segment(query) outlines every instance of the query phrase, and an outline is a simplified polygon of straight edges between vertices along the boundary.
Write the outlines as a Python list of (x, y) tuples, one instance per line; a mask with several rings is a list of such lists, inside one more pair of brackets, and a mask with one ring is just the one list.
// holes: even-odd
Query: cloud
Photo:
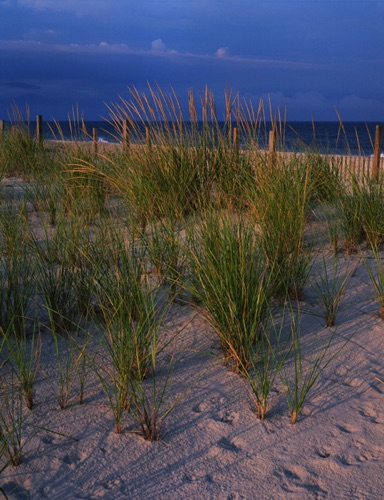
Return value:
[(151, 51), (157, 53), (164, 53), (166, 50), (166, 45), (160, 37), (159, 39), (153, 40), (151, 43)]
[(107, 51), (111, 53), (122, 54), (138, 54), (143, 52), (133, 50), (126, 44), (110, 44), (105, 41), (102, 41), (98, 44), (79, 44), (75, 43), (65, 44), (50, 44), (37, 41), (9, 40), (0, 40), (0, 50), (11, 51), (9, 52), (32, 53), (73, 53), (75, 52), (79, 54), (95, 54)]
[(224, 58), (228, 56), (228, 48), (226, 47), (220, 47), (216, 52), (216, 57), (220, 58)]
[[(151, 42), (150, 50), (137, 48), (133, 48), (124, 43), (110, 43), (104, 40), (97, 44), (80, 44), (76, 43), (64, 44), (45, 43), (40, 41), (8, 40), (0, 40), (0, 50), (34, 52), (76, 52), (80, 54), (95, 53), (103, 51), (107, 51), (112, 54), (127, 54), (134, 55), (159, 57), (173, 59), (177, 58), (179, 61), (191, 59), (205, 61), (209, 63), (220, 60), (224, 64), (228, 65), (232, 64), (236, 65), (240, 65), (245, 68), (282, 68), (295, 70), (318, 69), (325, 67), (322, 64), (310, 63), (292, 60), (287, 60), (268, 58), (245, 57), (234, 55), (229, 55), (227, 47), (222, 47), (216, 50), (215, 54), (199, 53), (169, 49), (161, 38), (157, 38)], [(329, 63), (326, 67), (329, 69)]]

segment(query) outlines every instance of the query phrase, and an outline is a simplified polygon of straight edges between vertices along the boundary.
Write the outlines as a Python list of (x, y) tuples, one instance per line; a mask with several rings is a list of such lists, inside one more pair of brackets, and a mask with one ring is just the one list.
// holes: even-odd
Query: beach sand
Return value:
[(126, 414), (121, 434), (115, 434), (113, 414), (95, 373), (88, 374), (84, 403), (77, 404), (76, 383), (71, 391), (71, 399), (66, 409), (59, 410), (57, 400), (58, 373), (55, 346), (50, 332), (42, 329), (42, 354), (33, 411), (24, 408), (27, 441), (21, 465), (9, 467), (0, 474), (0, 485), (10, 499), (179, 499), (183, 498), (224, 499), (318, 498), (359, 499), (381, 499), (384, 495), (384, 384), (384, 321), (380, 316), (367, 270), (358, 255), (340, 255), (343, 265), (354, 269), (332, 331), (326, 328), (314, 286), (308, 284), (300, 304), (303, 347), (314, 337), (328, 339), (333, 330), (334, 336), (327, 358), (338, 352), (325, 369), (310, 392), (296, 424), (292, 426), (282, 380), (277, 380), (270, 397), (269, 409), (265, 421), (258, 420), (255, 405), (246, 381), (224, 365), (217, 335), (198, 311), (190, 306), (173, 304), (168, 311), (161, 334), (169, 338), (180, 332), (160, 355), (157, 380), (160, 385), (167, 379), (169, 360), (174, 359), (170, 390), (164, 409), (178, 402), (163, 423), (161, 441), (153, 442), (143, 440), (137, 420)]
[[(65, 410), (58, 409), (55, 394), (57, 367), (54, 344), (49, 333), (43, 335), (43, 358), (35, 395), (36, 405), (26, 421), (49, 430), (40, 429), (26, 447), (21, 466), (7, 468), (1, 475), (0, 483), (9, 498), (88, 499), (99, 498), (160, 499), (201, 498), (235, 499), (242, 498), (357, 498), (381, 499), (384, 492), (384, 386), (377, 378), (383, 379), (384, 331), (367, 272), (360, 262), (350, 282), (336, 322), (333, 351), (353, 334), (352, 338), (326, 368), (312, 390), (297, 423), (292, 426), (281, 382), (272, 392), (267, 418), (263, 422), (257, 419), (254, 406), (246, 382), (224, 366), (215, 333), (199, 314), (189, 306), (172, 305), (164, 327), (165, 335), (184, 329), (163, 356), (175, 355), (175, 362), (169, 405), (193, 382), (192, 386), (163, 423), (163, 439), (157, 442), (146, 441), (137, 433), (139, 424), (127, 415), (121, 435), (115, 433), (112, 413), (98, 382), (91, 375), (87, 385), (84, 404), (78, 405), (74, 399)], [(301, 303), (303, 340), (316, 333), (327, 335), (323, 319), (313, 314), (320, 311), (310, 286)], [(159, 372), (160, 384), (167, 374)]]

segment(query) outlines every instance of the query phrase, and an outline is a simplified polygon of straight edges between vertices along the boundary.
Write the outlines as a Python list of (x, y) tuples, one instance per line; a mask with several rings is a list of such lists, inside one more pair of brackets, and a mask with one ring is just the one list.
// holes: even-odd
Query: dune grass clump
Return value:
[(301, 330), (301, 323), (302, 317), (298, 307), (297, 312), (291, 311), (290, 328), (291, 335), (290, 348), (290, 356), (282, 367), (279, 373), (283, 386), (291, 418), (291, 424), (295, 424), (307, 400), (312, 389), (323, 372), (331, 362), (340, 352), (349, 340), (349, 338), (344, 341), (336, 350), (332, 352), (333, 342), (335, 335), (335, 331), (330, 330), (328, 334), (315, 334), (309, 339), (304, 339)]
[(328, 202), (331, 203), (335, 201), (339, 195), (342, 188), (342, 181), (339, 169), (333, 160), (330, 164), (329, 160), (320, 155), (320, 154), (308, 152), (305, 156), (305, 163), (308, 170), (309, 184), (311, 188), (310, 196), (312, 205), (321, 204)]
[(40, 367), (42, 346), (40, 334), (36, 332), (36, 325), (31, 335), (28, 335), (25, 329), (21, 335), (16, 336), (12, 335), (12, 329), (5, 334), (3, 340), (4, 341), (9, 353), (8, 361), (19, 382), (26, 405), (28, 409), (32, 410), (34, 403), (35, 384)]
[(322, 265), (317, 277), (315, 284), (323, 310), (325, 320), (327, 327), (333, 327), (335, 323), (338, 310), (342, 299), (345, 293), (347, 286), (352, 275), (351, 271), (347, 269), (346, 273), (339, 273), (339, 262), (336, 256), (327, 259), (323, 253), (321, 256), (321, 261)]
[(152, 352), (161, 319), (160, 303), (157, 298), (159, 286), (152, 284), (146, 269), (146, 252), (140, 237), (136, 240), (135, 232), (111, 227), (105, 235), (104, 246), (107, 242), (108, 251), (101, 262), (96, 275), (96, 303), (101, 313), (102, 351), (96, 356), (92, 365), (101, 383), (110, 404), (115, 420), (115, 431), (121, 433), (124, 412), (131, 407), (132, 391), (132, 384), (145, 378), (150, 370)]
[(274, 291), (270, 279), (270, 274), (266, 269), (266, 261), (257, 232), (253, 224), (241, 214), (236, 215), (224, 212), (207, 212), (203, 217), (196, 220), (188, 232), (188, 244), (187, 251), (194, 277), (191, 282), (192, 292), (195, 297), (199, 297), (203, 310), (216, 331), (226, 360), (236, 372), (241, 372), (248, 369), (253, 346), (259, 339), (270, 301)]
[(240, 113), (238, 104), (235, 112), (231, 111), (234, 106), (231, 95), (226, 94), (225, 99), (227, 111), (224, 126), (220, 125), (213, 94), (206, 89), (198, 104), (192, 91), (189, 95), (188, 116), (184, 116), (181, 105), (175, 93), (165, 94), (159, 87), (155, 88), (149, 87), (149, 94), (141, 94), (135, 89), (131, 89), (131, 99), (112, 104), (109, 109), (112, 123), (116, 130), (116, 136), (125, 143), (121, 126), (122, 121), (128, 122), (133, 135), (139, 139), (143, 146), (134, 145), (109, 166), (107, 180), (129, 203), (136, 215), (137, 220), (144, 224), (166, 217), (176, 217), (181, 218), (206, 209), (210, 206), (232, 206), (240, 204), (244, 193), (244, 184), (248, 178), (244, 173), (250, 168), (246, 156), (239, 154), (238, 145), (233, 143), (232, 136), (233, 126), (232, 122), (234, 113)]
[(252, 349), (248, 368), (242, 371), (249, 383), (253, 399), (257, 409), (257, 418), (263, 420), (266, 418), (270, 393), (275, 383), (276, 378), (278, 377), (290, 352), (292, 347), (288, 339), (284, 338), (284, 333), (283, 329), (284, 323), (284, 313), (278, 322), (271, 317), (261, 329), (258, 342), (254, 343)]
[(364, 241), (364, 229), (362, 223), (361, 213), (362, 205), (362, 199), (360, 195), (360, 189), (356, 178), (352, 177), (350, 185), (345, 185), (336, 202), (336, 206), (340, 214), (341, 222), (341, 227), (345, 242), (345, 250), (348, 255), (350, 255), (357, 252), (359, 245)]
[(47, 152), (43, 143), (35, 140), (30, 134), (28, 129), (22, 121), (17, 121), (11, 125), (11, 129), (6, 129), (3, 133), (0, 142), (0, 172), (2, 176), (15, 177), (19, 176), (32, 177), (38, 172), (42, 170), (47, 170)]
[(372, 249), (378, 248), (384, 240), (384, 177), (382, 173), (378, 178), (372, 178), (368, 176), (363, 176), (361, 183), (355, 182), (357, 195), (360, 201), (360, 220), (364, 233), (366, 239)]
[(72, 275), (68, 263), (68, 243), (65, 232), (66, 228), (66, 221), (62, 219), (57, 228), (52, 232), (49, 227), (44, 226), (43, 231), (44, 231), (42, 241), (35, 237), (34, 240), (34, 250), (36, 257), (36, 283), (38, 295), (41, 299), (41, 308), (48, 320), (49, 327), (52, 332), (58, 332), (70, 328), (71, 321), (74, 316), (76, 309), (73, 297), (73, 284)]
[(155, 334), (151, 350), (149, 363), (150, 369), (150, 376), (147, 380), (131, 378), (130, 383), (131, 413), (139, 424), (140, 428), (140, 433), (144, 439), (151, 441), (157, 441), (161, 439), (164, 433), (164, 429), (163, 425), (165, 420), (174, 409), (180, 401), (182, 396), (177, 398), (172, 402), (169, 401), (170, 392), (172, 380), (172, 374), (174, 367), (174, 358), (170, 357), (163, 380), (159, 382), (158, 365), (158, 353), (160, 349), (157, 345), (158, 339)]
[(294, 158), (290, 163), (280, 165), (266, 164), (257, 169), (255, 183), (255, 187), (251, 195), (250, 209), (256, 223), (260, 229), (261, 243), (266, 256), (276, 294), (285, 297), (300, 299), (303, 288), (308, 278), (311, 259), (311, 253), (304, 242), (304, 231), (309, 212), (312, 189), (310, 182), (309, 170), (305, 164)]
[(23, 437), (25, 415), (23, 409), (23, 400), (21, 388), (12, 370), (7, 376), (0, 374), (0, 392), (2, 403), (0, 411), (0, 447), (3, 447), (3, 452), (9, 464), (16, 466), (20, 465), (22, 461), (23, 455), (24, 442)]
[(179, 221), (172, 218), (167, 218), (154, 223), (148, 228), (145, 234), (141, 234), (140, 236), (146, 249), (148, 264), (151, 268), (151, 272), (156, 276), (159, 286), (167, 287), (169, 300), (170, 302), (182, 300), (183, 290), (183, 278), (187, 267), (185, 252), (183, 252), (183, 236), (185, 233), (184, 225), (186, 222)]
[(373, 259), (368, 259), (367, 257), (363, 257), (363, 261), (366, 268), (368, 272), (372, 286), (373, 286), (375, 298), (378, 304), (379, 308), (379, 313), (380, 317), (384, 318), (384, 269), (383, 260), (378, 247), (373, 244)]
[(12, 201), (4, 200), (0, 207), (0, 240), (1, 244), (0, 255), (0, 326), (5, 332), (11, 329), (16, 336), (24, 337), (26, 325), (26, 319), (29, 314), (35, 287), (35, 269), (33, 255), (31, 249), (31, 240), (28, 229), (28, 225), (23, 207), (14, 206)]

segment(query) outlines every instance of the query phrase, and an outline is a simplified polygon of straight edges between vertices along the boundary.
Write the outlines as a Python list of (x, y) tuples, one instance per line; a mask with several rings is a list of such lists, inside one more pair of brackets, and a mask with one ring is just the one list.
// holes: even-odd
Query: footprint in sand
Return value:
[(354, 433), (359, 431), (360, 429), (357, 427), (346, 424), (344, 425), (337, 425), (336, 428), (343, 433), (348, 434)]
[(200, 413), (207, 412), (209, 409), (210, 411), (210, 406), (206, 403), (201, 403), (199, 404), (194, 406), (192, 409), (195, 413)]
[(67, 454), (63, 458), (63, 463), (67, 465), (72, 465), (79, 461), (80, 460), (77, 453), (75, 452)]
[(315, 451), (316, 455), (320, 457), (325, 459), (330, 457), (331, 455), (331, 453), (325, 448), (320, 448)]
[(293, 470), (286, 468), (285, 467), (282, 471), (285, 476), (289, 479), (300, 480), (300, 476)]
[(346, 466), (353, 466), (358, 465), (367, 461), (377, 461), (382, 459), (384, 453), (380, 448), (376, 447), (374, 448), (369, 448), (341, 455), (338, 458), (339, 463)]
[(78, 463), (78, 462), (82, 462), (87, 456), (87, 454), (83, 452), (73, 451), (64, 456), (63, 461), (64, 464), (71, 466)]
[(48, 434), (41, 437), (41, 442), (44, 444), (52, 444), (53, 440), (53, 437), (50, 435)]
[(240, 450), (236, 444), (235, 445), (234, 441), (224, 437), (218, 441), (217, 445), (221, 448), (225, 450), (233, 452), (237, 452), (240, 451)]
[(299, 467), (290, 467), (292, 468), (283, 467), (279, 471), (275, 472), (276, 477), (280, 479), (284, 490), (288, 492), (298, 492), (299, 489), (304, 491), (305, 498), (310, 496), (314, 496), (317, 498), (325, 498), (328, 496), (328, 492), (321, 488), (314, 477), (311, 478), (311, 482), (306, 482), (306, 478), (309, 472)]
[(218, 415), (221, 422), (232, 424), (238, 420), (239, 420), (239, 413), (226, 411)]
[(358, 410), (359, 415), (360, 415), (368, 420), (372, 423), (377, 424), (383, 423), (384, 419), (380, 417), (374, 409), (367, 407), (362, 409)]

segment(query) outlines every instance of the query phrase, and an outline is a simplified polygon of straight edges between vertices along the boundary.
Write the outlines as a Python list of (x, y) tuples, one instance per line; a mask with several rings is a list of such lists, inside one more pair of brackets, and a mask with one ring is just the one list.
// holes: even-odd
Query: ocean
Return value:
[[(284, 124), (283, 134), (279, 137), (278, 148), (287, 151), (304, 151), (308, 149), (322, 153), (360, 156), (371, 156), (373, 153), (375, 137), (375, 125), (384, 125), (384, 123), (368, 122), (343, 122), (342, 126), (337, 122), (288, 122)], [(91, 140), (92, 129), (96, 128), (98, 132), (98, 141), (103, 142), (117, 143), (121, 139), (112, 124), (105, 121), (85, 121), (88, 136), (81, 131), (81, 125), (65, 121), (59, 122), (43, 122), (43, 137), (47, 140), (59, 139), (70, 140)], [(267, 147), (268, 137), (271, 124), (267, 123), (262, 126), (258, 135), (258, 141), (261, 148)], [(138, 128), (139, 132), (136, 136), (132, 134), (130, 138), (131, 143), (139, 143), (143, 141), (145, 124), (141, 123)], [(247, 147), (247, 138), (244, 133), (240, 135), (240, 147)], [(34, 122), (30, 122), (30, 128), (32, 135), (36, 127)], [(188, 130), (188, 122), (183, 126)], [(224, 126), (224, 122), (220, 126)]]

